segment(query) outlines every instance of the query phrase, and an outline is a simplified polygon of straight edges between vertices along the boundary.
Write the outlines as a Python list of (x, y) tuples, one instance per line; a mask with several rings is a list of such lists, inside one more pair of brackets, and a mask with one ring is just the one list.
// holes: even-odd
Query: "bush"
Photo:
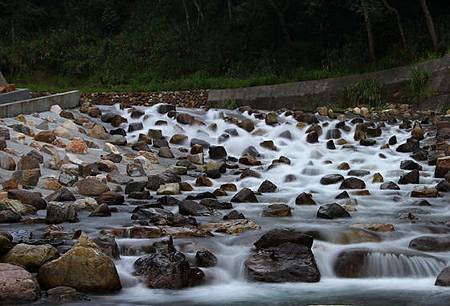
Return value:
[(383, 85), (380, 81), (372, 79), (357, 81), (354, 85), (344, 88), (343, 99), (345, 107), (355, 106), (359, 105), (380, 106), (382, 102), (382, 93)]

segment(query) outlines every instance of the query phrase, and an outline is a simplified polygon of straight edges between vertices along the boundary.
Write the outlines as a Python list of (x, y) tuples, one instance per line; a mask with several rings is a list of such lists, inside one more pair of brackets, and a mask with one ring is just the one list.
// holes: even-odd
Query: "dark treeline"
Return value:
[(9, 77), (17, 79), (29, 77), (40, 78), (53, 75), (73, 80), (83, 80), (103, 85), (157, 82), (187, 78), (248, 78), (254, 76), (271, 76), (288, 80), (321, 77), (401, 65), (447, 52), (450, 39), (450, 1), (444, 0), (212, 0), (0, 0), (0, 67)]

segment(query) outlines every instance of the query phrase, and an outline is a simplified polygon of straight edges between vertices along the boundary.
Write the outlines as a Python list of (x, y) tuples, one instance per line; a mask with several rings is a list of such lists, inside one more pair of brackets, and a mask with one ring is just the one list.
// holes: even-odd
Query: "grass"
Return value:
[(383, 98), (382, 95), (383, 84), (380, 81), (372, 79), (369, 79), (361, 81), (355, 83), (355, 84), (344, 89), (343, 96), (344, 105), (348, 107), (349, 106), (367, 105), (370, 106), (380, 106)]

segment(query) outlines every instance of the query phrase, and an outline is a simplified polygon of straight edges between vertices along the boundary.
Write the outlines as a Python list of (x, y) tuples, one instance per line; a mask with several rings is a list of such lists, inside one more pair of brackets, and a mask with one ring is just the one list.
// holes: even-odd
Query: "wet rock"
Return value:
[(160, 195), (176, 195), (180, 194), (180, 190), (179, 185), (178, 183), (167, 183), (169, 184), (160, 185), (159, 189), (158, 187), (157, 194)]
[(366, 170), (350, 170), (347, 174), (348, 176), (352, 176), (361, 177), (366, 176), (370, 174), (370, 171)]
[(346, 218), (350, 218), (351, 216), (341, 205), (334, 203), (330, 204), (326, 205), (320, 206), (317, 212), (317, 217), (320, 218), (327, 219)]
[(368, 137), (380, 137), (382, 135), (382, 131), (380, 127), (375, 127), (377, 128), (367, 128), (366, 132)]
[(287, 243), (291, 243), (296, 244), (303, 245), (311, 249), (313, 242), (313, 237), (296, 230), (285, 228), (287, 229), (272, 229), (267, 232), (257, 241), (254, 244), (257, 249), (263, 249), (272, 247), (276, 247), (282, 244)]
[(261, 161), (260, 161), (253, 156), (249, 154), (245, 154), (239, 159), (239, 163), (241, 163), (245, 165), (254, 166), (260, 165), (262, 164)]
[(439, 274), (435, 282), (435, 286), (439, 286), (448, 287), (450, 286), (450, 267), (445, 267)]
[(259, 250), (248, 258), (245, 262), (246, 273), (248, 278), (255, 281), (268, 282), (316, 282), (320, 281), (320, 273), (318, 269), (313, 255), (310, 249), (306, 246), (300, 244), (296, 244), (288, 242), (275, 247), (271, 247)]
[(1, 259), (2, 262), (16, 265), (21, 266), (31, 272), (36, 272), (44, 264), (59, 257), (59, 254), (56, 248), (48, 244), (42, 245), (30, 245), (21, 243), (15, 246), (5, 255)]
[(329, 139), (331, 140), (327, 141), (326, 145), (327, 149), (331, 150), (335, 150), (336, 148), (335, 144), (334, 144), (333, 140)]
[(278, 124), (278, 115), (276, 113), (272, 112), (271, 112), (267, 114), (265, 118), (265, 123), (268, 125), (274, 126)]
[(441, 252), (450, 251), (450, 237), (446, 236), (447, 237), (431, 236), (421, 236), (410, 241), (409, 246), (409, 248), (427, 252)]
[(230, 235), (238, 235), (250, 230), (255, 230), (260, 229), (260, 226), (251, 220), (245, 219), (232, 219), (221, 222), (215, 223), (205, 223), (201, 224), (201, 228), (210, 231), (229, 234)]
[(392, 146), (393, 145), (397, 144), (397, 138), (394, 134), (394, 136), (391, 136), (388, 141), (388, 144)]
[(397, 152), (406, 153), (413, 152), (419, 149), (419, 141), (418, 141), (415, 139), (409, 138), (411, 139), (407, 139), (406, 143), (399, 145), (396, 150)]
[(420, 175), (418, 170), (414, 170), (410, 172), (401, 176), (398, 182), (398, 184), (419, 184), (419, 177)]
[(6, 233), (0, 232), (0, 257), (6, 254), (10, 250), (12, 249), (14, 245), (13, 245), (12, 241), (13, 237)]
[(13, 199), (19, 200), (22, 204), (25, 204), (34, 206), (37, 210), (45, 209), (47, 205), (47, 202), (42, 198), (42, 194), (38, 192), (34, 192), (18, 189), (13, 189), (8, 191), (8, 198)]
[(196, 265), (199, 267), (212, 267), (217, 265), (217, 257), (211, 252), (207, 250), (198, 250), (195, 256), (196, 261)]
[(73, 193), (68, 189), (64, 187), (54, 192), (48, 196), (46, 197), (46, 201), (51, 202), (60, 202), (75, 201), (76, 199)]
[(267, 208), (263, 210), (262, 215), (265, 217), (288, 217), (292, 215), (291, 210), (291, 209), (288, 205), (280, 203), (275, 203), (277, 204), (272, 204), (267, 207)]
[(384, 180), (383, 176), (379, 173), (377, 172), (376, 174), (375, 172), (372, 178), (372, 183), (383, 183), (384, 181)]
[(162, 114), (166, 114), (170, 112), (175, 112), (176, 110), (176, 106), (173, 104), (160, 104), (157, 109), (158, 113)]
[(76, 301), (89, 301), (90, 299), (85, 295), (76, 291), (76, 289), (70, 287), (64, 286), (60, 286), (50, 289), (46, 292), (47, 298), (48, 299), (53, 302), (58, 303), (62, 303)]
[(200, 202), (200, 204), (208, 208), (213, 210), (214, 209), (222, 210), (223, 209), (232, 209), (233, 207), (231, 203), (227, 202), (220, 202), (216, 199), (212, 199), (206, 198), (208, 199), (202, 199)]
[(194, 117), (186, 113), (179, 113), (176, 118), (177, 122), (181, 124), (190, 125), (200, 125), (203, 123)]
[(376, 144), (376, 140), (372, 139), (361, 139), (360, 141), (360, 145), (365, 146), (374, 146)]
[(261, 193), (273, 193), (277, 191), (277, 186), (270, 181), (268, 180), (266, 180), (262, 182), (258, 189), (258, 192)]
[(100, 181), (95, 178), (88, 178), (78, 181), (76, 184), (78, 191), (81, 195), (90, 196), (98, 196), (103, 193), (109, 191), (109, 187), (104, 183)]
[(223, 216), (223, 220), (231, 220), (242, 219), (246, 219), (244, 215), (244, 214), (241, 213), (235, 210), (232, 210), (227, 214)]
[(38, 169), (40, 168), (40, 164), (38, 159), (32, 156), (27, 155), (23, 155), (17, 164), (17, 170), (27, 170)]
[(0, 210), (0, 224), (3, 223), (16, 223), (20, 221), (21, 219), (21, 215), (18, 213), (8, 209), (6, 210)]
[(204, 163), (204, 157), (203, 153), (198, 153), (196, 154), (192, 154), (187, 156), (188, 161), (189, 161), (194, 164), (199, 165), (203, 165)]
[(172, 144), (181, 144), (185, 143), (188, 139), (189, 138), (185, 135), (181, 134), (176, 134), (172, 136), (169, 142)]
[(7, 305), (7, 304), (30, 303), (37, 299), (40, 291), (38, 285), (31, 274), (21, 267), (4, 263), (0, 263), (0, 299), (1, 303)]
[(244, 188), (239, 191), (239, 192), (235, 194), (231, 200), (231, 202), (242, 203), (257, 203), (258, 201), (253, 191), (248, 188)]
[(340, 130), (336, 128), (332, 129), (329, 129), (326, 134), (326, 139), (337, 139), (341, 138), (342, 135)]
[(344, 180), (344, 178), (342, 175), (338, 174), (331, 174), (325, 176), (320, 179), (320, 184), (325, 185), (336, 184)]
[(110, 143), (115, 145), (122, 146), (123, 146), (127, 144), (127, 140), (125, 136), (119, 135), (112, 135), (109, 140)]
[(437, 189), (433, 187), (430, 188), (426, 187), (422, 187), (424, 188), (419, 188), (412, 191), (411, 193), (411, 197), (428, 198), (435, 198), (439, 196), (439, 193)]
[(134, 264), (135, 270), (135, 274), (142, 279), (149, 288), (174, 289), (180, 289), (197, 285), (203, 282), (205, 275), (200, 269), (192, 268), (183, 253), (175, 251), (169, 252), (158, 252), (139, 258)]
[(56, 136), (53, 131), (40, 131), (34, 136), (34, 140), (37, 141), (49, 143), (53, 143), (56, 139)]
[(227, 152), (223, 146), (210, 146), (209, 151), (209, 157), (212, 159), (226, 159), (227, 155)]
[(316, 203), (313, 199), (312, 194), (303, 192), (298, 196), (297, 197), (295, 201), (296, 205), (315, 205)]
[(163, 158), (174, 158), (174, 155), (169, 147), (162, 147), (159, 149), (158, 156), (159, 156)]
[(365, 189), (366, 187), (366, 185), (364, 181), (360, 179), (353, 177), (348, 178), (344, 179), (339, 188), (342, 189)]
[(277, 147), (272, 140), (266, 140), (262, 142), (261, 141), (260, 146), (269, 150), (276, 151), (278, 151), (278, 148)]
[(446, 180), (443, 180), (437, 184), (435, 188), (439, 191), (442, 192), (450, 192), (450, 182)]
[(16, 170), (13, 174), (11, 178), (15, 180), (20, 184), (27, 188), (32, 188), (36, 187), (39, 181), (39, 179), (41, 175), (40, 169), (33, 169), (29, 170)]
[(111, 210), (107, 204), (101, 204), (88, 216), (93, 217), (107, 217), (111, 216)]
[(56, 224), (66, 222), (79, 222), (77, 215), (76, 206), (70, 203), (49, 202), (47, 206), (47, 213), (45, 221), (49, 224)]
[(405, 161), (401, 161), (400, 168), (400, 169), (407, 170), (417, 170), (421, 171), (422, 170), (422, 166), (412, 160), (403, 160)]
[(313, 132), (308, 133), (306, 137), (306, 141), (311, 144), (318, 143), (319, 134), (315, 131), (311, 131)]
[(5, 170), (12, 171), (16, 170), (16, 163), (14, 159), (10, 156), (6, 154), (1, 154), (0, 159), (0, 167)]
[(380, 189), (383, 190), (400, 190), (400, 187), (395, 183), (391, 181), (387, 181), (380, 185)]
[(130, 133), (144, 129), (143, 128), (143, 123), (141, 122), (136, 122), (134, 123), (130, 123), (128, 126), (128, 133)]
[(197, 202), (190, 200), (184, 200), (179, 203), (178, 208), (179, 208), (179, 212), (181, 215), (194, 216), (206, 216), (211, 215), (211, 211), (206, 207), (202, 205)]
[(436, 164), (434, 176), (437, 178), (444, 178), (446, 175), (450, 170), (450, 156), (446, 156), (448, 157), (442, 157), (437, 159)]
[(253, 121), (249, 119), (247, 119), (240, 121), (238, 124), (239, 127), (249, 132), (253, 131), (255, 127)]
[(82, 292), (103, 293), (116, 291), (121, 289), (121, 285), (119, 277), (112, 259), (100, 251), (99, 247), (93, 242), (82, 235), (74, 247), (58, 259), (52, 261), (45, 264), (39, 269), (38, 278), (39, 282), (43, 288), (47, 289), (59, 286), (67, 286), (72, 287)]
[(124, 196), (116, 192), (112, 191), (108, 191), (99, 195), (96, 199), (97, 203), (99, 204), (118, 205), (123, 205), (124, 203)]
[(195, 183), (196, 186), (202, 186), (211, 187), (213, 186), (213, 182), (211, 180), (204, 176), (198, 176)]
[(368, 242), (381, 242), (381, 238), (375, 234), (362, 229), (357, 228), (353, 228), (339, 233), (336, 239), (336, 243), (343, 244), (350, 244)]
[(140, 192), (144, 191), (145, 187), (146, 187), (147, 183), (146, 181), (134, 181), (127, 183), (127, 184), (125, 188), (125, 193), (128, 194), (135, 192)]

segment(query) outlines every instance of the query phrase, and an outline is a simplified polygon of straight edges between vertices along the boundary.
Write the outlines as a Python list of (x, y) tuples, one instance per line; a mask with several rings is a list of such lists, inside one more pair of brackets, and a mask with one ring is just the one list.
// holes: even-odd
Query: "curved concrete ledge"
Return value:
[(37, 112), (42, 112), (49, 111), (52, 105), (59, 105), (63, 109), (75, 108), (79, 106), (80, 96), (80, 91), (71, 91), (68, 92), (25, 100), (2, 104), (0, 104), (0, 117), (3, 118), (12, 117), (16, 116), (20, 114), (29, 114)]
[(371, 79), (378, 80), (384, 84), (384, 96), (388, 98), (390, 102), (407, 102), (411, 95), (408, 88), (412, 67), (416, 67), (423, 70), (427, 71), (431, 74), (430, 87), (437, 95), (444, 95), (450, 93), (450, 54), (438, 59), (432, 60), (412, 66), (407, 66), (375, 72), (330, 79), (289, 83), (265, 86), (259, 86), (234, 89), (210, 90), (208, 94), (208, 102), (211, 107), (225, 107), (231, 101), (239, 106), (247, 105), (254, 108), (271, 110), (285, 107), (288, 108), (302, 110), (314, 110), (317, 106), (326, 105), (339, 105), (342, 101), (342, 94), (345, 88), (353, 85), (359, 81)]

